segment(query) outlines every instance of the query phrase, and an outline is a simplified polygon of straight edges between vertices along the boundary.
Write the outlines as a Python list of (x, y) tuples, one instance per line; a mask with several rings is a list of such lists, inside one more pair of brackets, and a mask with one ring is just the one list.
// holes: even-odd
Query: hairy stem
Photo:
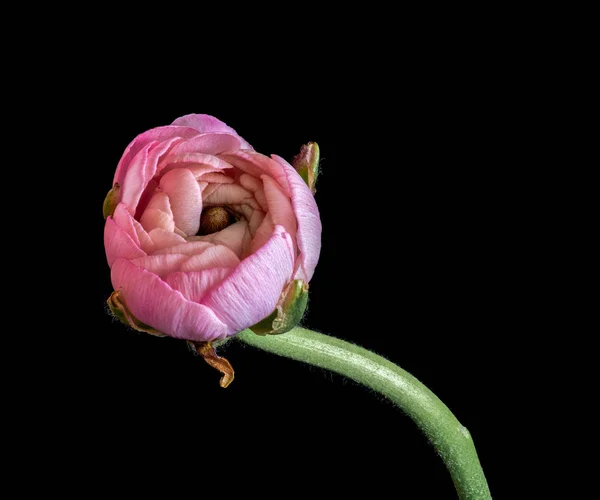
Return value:
[(451, 475), (460, 500), (487, 500), (492, 498), (470, 434), (460, 423), (448, 408), (428, 388), (407, 372), (388, 360), (365, 349), (339, 339), (297, 327), (285, 334), (260, 336), (247, 329), (236, 336), (245, 343), (272, 353), (333, 371), (365, 385), (387, 397), (402, 409), (417, 425), (424, 433), (442, 458)]

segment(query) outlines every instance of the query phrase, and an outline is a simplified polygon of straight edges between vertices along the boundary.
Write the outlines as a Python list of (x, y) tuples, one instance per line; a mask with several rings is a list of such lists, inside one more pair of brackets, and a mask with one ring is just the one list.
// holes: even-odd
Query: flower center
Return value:
[(221, 231), (235, 222), (235, 218), (223, 207), (210, 207), (202, 211), (200, 219), (200, 227), (197, 235), (206, 235)]

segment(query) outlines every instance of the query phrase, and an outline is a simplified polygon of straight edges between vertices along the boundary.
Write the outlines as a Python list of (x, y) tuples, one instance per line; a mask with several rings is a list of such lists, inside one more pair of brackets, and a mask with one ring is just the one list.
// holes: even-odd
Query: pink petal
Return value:
[(187, 260), (187, 256), (179, 254), (167, 254), (165, 255), (153, 255), (131, 259), (131, 263), (139, 267), (160, 277), (163, 277), (172, 272), (179, 271), (181, 264)]
[(138, 202), (134, 217), (139, 220), (151, 199), (155, 193), (158, 187), (158, 181), (155, 175), (148, 183), (141, 196)]
[(172, 154), (177, 155), (187, 153), (201, 153), (213, 155), (225, 152), (226, 151), (239, 149), (241, 144), (238, 138), (232, 135), (224, 133), (211, 133), (198, 135), (180, 143), (172, 149)]
[(174, 163), (169, 166), (185, 166), (194, 176), (196, 180), (200, 179), (203, 174), (210, 173), (214, 173), (215, 169), (210, 166), (198, 164), (182, 164)]
[(114, 212), (112, 217), (114, 221), (117, 225), (128, 234), (137, 246), (140, 246), (140, 241), (134, 224), (135, 220), (131, 215), (123, 203), (119, 203), (116, 208)]
[(201, 271), (187, 272), (176, 272), (168, 275), (165, 280), (172, 288), (182, 293), (185, 298), (193, 302), (199, 303), (210, 290), (233, 272), (233, 268), (213, 268)]
[(160, 162), (156, 172), (163, 174), (170, 170), (181, 167), (189, 168), (194, 174), (196, 169), (202, 168), (205, 171), (222, 171), (232, 169), (231, 165), (223, 160), (215, 156), (203, 153), (191, 152), (192, 153), (174, 154), (169, 154)]
[(181, 272), (200, 271), (217, 267), (234, 267), (238, 265), (240, 261), (233, 251), (222, 245), (216, 245), (208, 248), (199, 254), (189, 257), (181, 266)]
[(292, 196), (285, 171), (278, 162), (268, 157), (254, 151), (231, 151), (221, 154), (219, 157), (246, 173), (247, 173), (259, 179), (264, 173), (278, 182), (286, 196)]
[(291, 190), (292, 205), (296, 216), (298, 227), (296, 235), (300, 256), (301, 266), (304, 276), (298, 276), (296, 277), (308, 281), (312, 278), (319, 258), (321, 243), (321, 234), (322, 228), (318, 208), (313, 195), (304, 181), (291, 165), (282, 158), (273, 154), (273, 159), (279, 163), (284, 169)]
[(248, 206), (248, 200), (243, 204), (229, 204), (228, 206), (235, 212), (239, 215), (243, 216), (243, 219), (250, 221), (254, 212), (260, 209), (253, 199), (252, 204)]
[(139, 222), (132, 218), (132, 220), (141, 248), (148, 254), (152, 253), (155, 249), (155, 244)]
[(266, 199), (263, 188), (263, 183), (258, 179), (248, 174), (244, 173), (239, 178), (240, 184), (246, 189), (252, 192), (255, 198), (261, 206), (263, 211), (268, 211), (268, 207)]
[(155, 209), (160, 210), (172, 216), (172, 213), (169, 198), (167, 194), (160, 191), (154, 193), (147, 206), (147, 209)]
[(219, 189), (220, 185), (216, 184), (212, 184), (202, 183), (204, 185), (200, 187), (202, 191), (203, 200), (210, 196), (215, 190)]
[(270, 176), (264, 175), (261, 178), (263, 182), (265, 195), (268, 205), (268, 211), (274, 224), (283, 226), (290, 235), (294, 244), (294, 248), (296, 248), (296, 239), (297, 223), (290, 199), (285, 194), (277, 183)]
[(237, 184), (221, 184), (209, 194), (203, 193), (203, 202), (205, 206), (215, 206), (241, 204), (247, 204), (257, 209), (260, 208), (253, 196), (252, 193)]
[(182, 254), (190, 256), (198, 254), (202, 252), (211, 246), (212, 246), (212, 243), (205, 241), (194, 241), (163, 248), (155, 252), (156, 255), (167, 254)]
[(282, 292), (284, 286), (290, 281), (294, 267), (294, 248), (290, 237), (282, 226), (276, 226), (275, 231), (270, 240), (255, 253), (249, 256), (238, 265), (232, 274), (219, 285), (209, 292), (202, 302), (206, 306), (210, 307), (221, 320), (228, 325), (228, 335), (234, 334), (256, 323), (264, 318), (274, 310)]
[(143, 227), (147, 232), (149, 232), (156, 228), (161, 228), (167, 230), (165, 231), (173, 232), (175, 228), (174, 218), (172, 214), (170, 215), (160, 210), (147, 208), (144, 212), (140, 220)]
[(227, 326), (206, 306), (189, 301), (178, 291), (174, 290), (166, 283), (157, 276), (136, 266), (124, 259), (117, 259), (112, 268), (111, 278), (114, 289), (121, 291), (124, 302), (133, 315), (139, 320), (164, 333), (176, 338), (182, 338), (195, 341), (209, 341), (227, 336)]
[(108, 265), (111, 267), (116, 260), (121, 258), (128, 259), (135, 259), (146, 255), (132, 239), (129, 234), (118, 226), (110, 216), (106, 221), (104, 235), (104, 242)]
[(248, 226), (250, 234), (254, 239), (256, 232), (262, 223), (266, 215), (264, 211), (259, 210), (255, 210), (252, 214)]
[(153, 253), (157, 253), (159, 251), (164, 248), (170, 247), (182, 244), (186, 242), (184, 238), (179, 235), (161, 228), (156, 228), (149, 232), (149, 237), (152, 241), (153, 247)]
[(195, 129), (202, 133), (221, 132), (232, 134), (240, 140), (242, 149), (254, 149), (246, 141), (239, 136), (235, 130), (216, 118), (212, 116), (204, 114), (189, 114), (176, 119), (173, 123), (175, 125), (190, 127)]
[(137, 206), (146, 188), (156, 173), (158, 163), (162, 156), (166, 154), (173, 145), (180, 141), (180, 138), (174, 138), (161, 142), (152, 142), (143, 147), (139, 152), (132, 160), (128, 168), (121, 185), (121, 200), (127, 207), (131, 214), (135, 214)]
[(253, 176), (247, 173), (242, 173), (239, 178), (240, 184), (246, 189), (250, 191), (254, 192), (263, 188), (263, 185), (259, 178)]
[(268, 241), (273, 235), (275, 227), (272, 220), (270, 214), (266, 214), (266, 215), (256, 231), (250, 246), (250, 252), (254, 253)]
[(209, 183), (230, 184), (235, 182), (233, 178), (228, 176), (221, 173), (216, 173), (205, 173), (199, 176), (194, 176), (200, 181)]
[(197, 129), (181, 126), (166, 126), (152, 129), (145, 132), (137, 136), (127, 147), (118, 164), (115, 174), (113, 184), (118, 183), (122, 185), (126, 173), (133, 158), (146, 146), (152, 142), (162, 142), (174, 138), (188, 139), (199, 134)]
[(234, 252), (240, 260), (245, 253), (245, 249), (249, 247), (250, 241), (250, 236), (248, 232), (248, 223), (245, 221), (239, 221), (214, 234), (210, 241), (214, 244), (224, 245)]
[(174, 220), (176, 226), (187, 235), (195, 235), (198, 231), (200, 224), (200, 216), (202, 209), (202, 192), (196, 180), (190, 171), (184, 168), (180, 168), (171, 171), (164, 175), (160, 182), (160, 187), (169, 197)]

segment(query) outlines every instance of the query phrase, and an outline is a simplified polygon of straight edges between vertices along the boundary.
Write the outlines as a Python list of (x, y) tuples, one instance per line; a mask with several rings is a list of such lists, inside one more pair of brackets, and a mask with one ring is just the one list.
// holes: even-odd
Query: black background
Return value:
[(278, 71), (242, 65), (232, 72), (226, 68), (188, 79), (177, 72), (161, 74), (135, 69), (74, 74), (75, 105), (61, 111), (75, 154), (65, 159), (69, 204), (78, 210), (74, 232), (81, 255), (55, 269), (69, 312), (49, 388), (42, 379), (39, 392), (62, 425), (57, 438), (82, 479), (109, 492), (131, 487), (187, 489), (201, 495), (204, 487), (240, 488), (262, 495), (333, 493), (383, 495), (392, 490), (402, 498), (429, 499), (455, 498), (454, 488), (443, 463), (412, 422), (383, 398), (341, 377), (232, 342), (223, 353), (236, 369), (236, 379), (228, 389), (218, 387), (219, 375), (178, 340), (141, 335), (110, 319), (104, 304), (112, 290), (103, 248), (102, 203), (123, 150), (137, 134), (188, 113), (210, 113), (234, 128), (260, 152), (292, 158), (306, 141), (318, 141), (323, 159), (316, 197), (323, 224), (322, 253), (311, 287), (305, 326), (359, 344), (384, 356), (416, 376), (443, 400), (472, 434), (494, 496), (502, 493), (503, 463), (497, 458), (505, 446), (499, 426), (509, 400), (498, 374), (510, 360), (505, 345), (518, 341), (518, 333), (508, 333), (523, 302), (513, 298), (514, 255), (519, 249), (519, 234), (510, 224), (518, 192), (507, 180), (506, 143), (517, 139), (504, 127), (510, 103), (490, 74), (462, 66), (399, 61), (400, 72), (381, 72), (378, 65), (331, 80), (318, 67), (295, 63)]

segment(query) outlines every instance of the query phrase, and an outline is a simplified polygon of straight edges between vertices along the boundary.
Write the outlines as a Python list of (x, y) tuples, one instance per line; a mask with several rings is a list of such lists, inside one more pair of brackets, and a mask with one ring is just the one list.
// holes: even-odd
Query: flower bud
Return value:
[(309, 187), (312, 193), (314, 194), (316, 190), (315, 186), (319, 172), (320, 152), (318, 145), (314, 141), (302, 146), (300, 153), (294, 157), (292, 164), (293, 166)]

